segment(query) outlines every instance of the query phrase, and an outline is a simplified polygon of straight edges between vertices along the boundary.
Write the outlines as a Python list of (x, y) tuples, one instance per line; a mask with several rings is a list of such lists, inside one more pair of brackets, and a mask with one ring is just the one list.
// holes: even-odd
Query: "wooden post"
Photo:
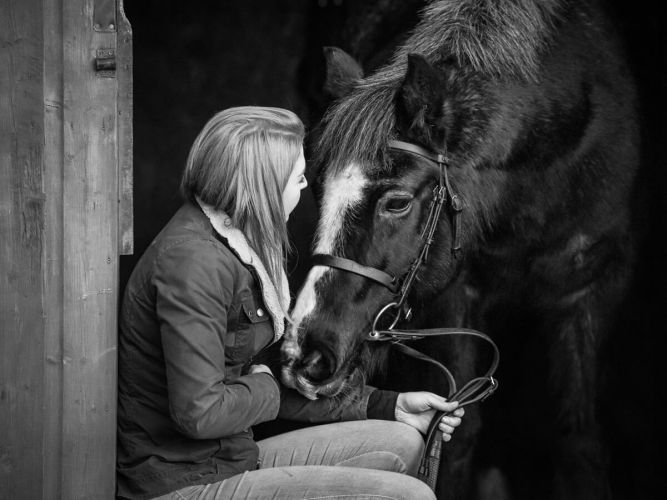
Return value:
[(0, 495), (4, 498), (41, 498), (41, 482), (35, 478), (34, 470), (40, 475), (43, 464), (42, 447), (43, 427), (45, 316), (42, 300), (44, 291), (45, 195), (43, 191), (44, 130), (43, 109), (43, 18), (33, 13), (42, 11), (41, 0), (10, 0), (0, 3), (0, 357)]
[[(119, 233), (124, 251), (131, 250), (131, 171), (131, 106), (118, 104), (119, 95), (131, 100), (131, 84), (126, 72), (96, 70), (95, 60), (103, 50), (117, 50), (118, 22), (124, 37), (121, 49), (124, 70), (131, 60), (131, 33), (124, 17), (117, 14), (114, 0), (6, 0), (0, 3), (0, 242), (0, 498), (26, 498), (109, 499), (115, 496), (116, 358)], [(95, 26), (94, 17), (101, 13), (113, 20), (103, 26)], [(122, 163), (123, 184), (118, 182)], [(118, 224), (122, 205), (123, 225)], [(118, 140), (119, 129), (123, 131), (123, 141)]]
[[(43, 1), (44, 37), (44, 143), (46, 161), (43, 165), (43, 189), (46, 197), (45, 210), (44, 290), (43, 301), (44, 314), (45, 370), (43, 464), (44, 477), (41, 485), (44, 499), (62, 499), (62, 490), (63, 392), (63, 324), (65, 312), (63, 308), (63, 225), (64, 221), (63, 178), (63, 57), (62, 1), (67, 0)], [(35, 16), (39, 17), (39, 10), (35, 10)]]
[(116, 49), (116, 32), (100, 32), (93, 29), (93, 1), (89, 0), (63, 1), (63, 145), (64, 151), (63, 172), (63, 335), (62, 339), (63, 391), (62, 498), (108, 498), (114, 487), (116, 375), (116, 316), (118, 269), (118, 189), (116, 131), (116, 112), (117, 82), (115, 78), (99, 76), (95, 70), (95, 59), (101, 49)]

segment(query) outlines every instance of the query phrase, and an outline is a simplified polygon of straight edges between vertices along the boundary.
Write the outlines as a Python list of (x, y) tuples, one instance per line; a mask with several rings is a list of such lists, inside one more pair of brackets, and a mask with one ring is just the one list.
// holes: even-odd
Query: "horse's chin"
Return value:
[(349, 388), (353, 385), (352, 381), (357, 380), (360, 374), (357, 369), (345, 377), (340, 378), (338, 377), (325, 384), (319, 385), (313, 384), (310, 380), (299, 373), (296, 373), (288, 367), (283, 367), (282, 374), (283, 384), (296, 390), (305, 397), (311, 400), (315, 400), (320, 397), (329, 398), (334, 398), (347, 392)]

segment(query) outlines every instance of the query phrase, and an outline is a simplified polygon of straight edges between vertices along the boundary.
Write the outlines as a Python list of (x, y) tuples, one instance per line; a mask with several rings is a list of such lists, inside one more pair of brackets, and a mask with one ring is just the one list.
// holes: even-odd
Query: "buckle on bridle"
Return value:
[(492, 376), (489, 376), (489, 381), (491, 385), (482, 393), (480, 400), (480, 403), (484, 401), (495, 392), (499, 385), (498, 381)]

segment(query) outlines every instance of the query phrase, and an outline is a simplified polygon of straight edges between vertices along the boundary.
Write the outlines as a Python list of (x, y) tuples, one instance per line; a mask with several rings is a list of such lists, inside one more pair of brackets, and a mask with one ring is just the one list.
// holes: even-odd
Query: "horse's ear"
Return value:
[(409, 54), (406, 75), (397, 95), (398, 124), (404, 134), (412, 140), (422, 143), (426, 146), (443, 144), (445, 135), (444, 112), (445, 80), (435, 68), (429, 64), (425, 58), (416, 54)]
[(334, 98), (339, 98), (347, 94), (356, 83), (363, 78), (363, 70), (359, 63), (351, 56), (341, 49), (337, 47), (324, 47), (323, 51), (326, 61), (326, 77), (324, 86), (324, 90)]

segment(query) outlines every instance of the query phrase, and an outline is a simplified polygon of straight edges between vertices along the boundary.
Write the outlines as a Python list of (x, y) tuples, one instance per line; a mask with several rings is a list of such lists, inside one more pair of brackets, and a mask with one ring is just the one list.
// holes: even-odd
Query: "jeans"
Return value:
[(160, 497), (159, 500), (206, 500), (279, 499), (283, 500), (316, 499), (430, 500), (436, 498), (428, 486), (414, 477), (424, 445), (421, 435), (414, 428), (399, 422), (367, 420), (329, 424), (306, 428), (275, 436), (258, 442), (261, 467), (212, 484), (189, 486)]

